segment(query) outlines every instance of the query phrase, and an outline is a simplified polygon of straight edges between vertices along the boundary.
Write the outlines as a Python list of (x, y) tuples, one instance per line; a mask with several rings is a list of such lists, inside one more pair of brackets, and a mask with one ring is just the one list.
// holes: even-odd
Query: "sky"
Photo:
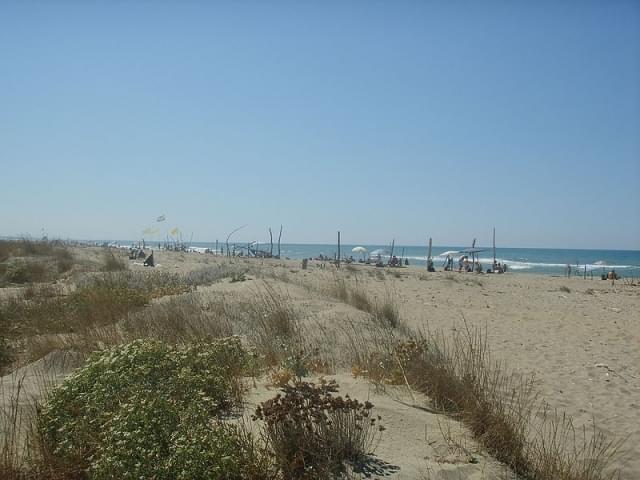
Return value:
[(522, 247), (640, 249), (640, 2), (636, 1), (233, 1), (115, 1), (37, 2), (0, 0), (0, 236), (24, 235), (82, 239), (140, 239), (146, 227), (177, 228), (194, 241), (224, 240), (234, 228), (247, 224), (233, 239), (267, 241), (269, 226), (276, 231), (283, 225), (283, 242), (332, 243), (339, 229), (344, 243), (422, 245), (430, 235), (436, 245), (490, 244), (492, 227), (496, 226), (499, 246)]

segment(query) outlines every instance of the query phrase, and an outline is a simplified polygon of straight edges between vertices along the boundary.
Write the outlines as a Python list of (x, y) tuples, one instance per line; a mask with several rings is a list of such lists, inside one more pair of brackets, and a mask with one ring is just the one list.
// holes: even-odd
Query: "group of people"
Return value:
[(134, 247), (130, 248), (128, 258), (131, 260), (141, 259), (144, 258), (143, 266), (147, 266), (154, 267), (155, 265), (153, 249), (148, 257), (142, 248)]
[[(471, 272), (482, 273), (483, 269), (482, 264), (478, 261), (469, 262), (469, 259), (467, 255), (462, 255), (458, 260), (458, 272)], [(508, 270), (506, 264), (494, 261), (492, 269), (487, 269), (487, 273), (504, 273)], [(453, 271), (454, 267), (454, 260), (452, 255), (448, 254), (444, 263), (444, 271)], [(431, 272), (436, 271), (433, 267), (433, 262), (430, 257), (427, 261), (427, 269)]]
[[(395, 255), (393, 255), (390, 260), (389, 264), (392, 266), (401, 266), (402, 264), (402, 260), (397, 258), (397, 256)], [(404, 263), (407, 267), (409, 264), (409, 263), (408, 259), (404, 259)]]

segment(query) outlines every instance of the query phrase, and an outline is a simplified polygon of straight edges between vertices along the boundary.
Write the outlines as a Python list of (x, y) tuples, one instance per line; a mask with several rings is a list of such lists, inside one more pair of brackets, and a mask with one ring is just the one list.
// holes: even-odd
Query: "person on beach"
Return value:
[(571, 275), (571, 265), (569, 264), (566, 265), (567, 277), (570, 277)]
[(433, 265), (433, 261), (430, 257), (427, 261), (427, 268), (428, 272), (435, 272), (434, 263)]
[(155, 266), (154, 261), (154, 256), (153, 249), (151, 253), (144, 262), (143, 265), (146, 266), (154, 267)]

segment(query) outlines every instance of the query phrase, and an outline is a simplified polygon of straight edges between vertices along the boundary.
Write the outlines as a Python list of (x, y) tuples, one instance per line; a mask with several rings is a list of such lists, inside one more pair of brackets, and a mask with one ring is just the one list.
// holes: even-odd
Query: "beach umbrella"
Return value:
[(371, 252), (370, 253), (370, 257), (371, 259), (382, 260), (382, 257), (386, 257), (390, 256), (389, 251), (382, 249), (377, 249)]
[(357, 246), (352, 249), (353, 254), (354, 253), (358, 253), (362, 254), (364, 260), (364, 255), (367, 251), (367, 249), (365, 247), (361, 246)]

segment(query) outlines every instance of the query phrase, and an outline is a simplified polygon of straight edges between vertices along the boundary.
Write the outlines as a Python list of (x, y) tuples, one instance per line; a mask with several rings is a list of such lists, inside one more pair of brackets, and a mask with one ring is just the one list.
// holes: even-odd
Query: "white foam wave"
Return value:
[[(500, 258), (496, 258), (496, 262), (503, 264), (507, 264), (508, 268), (515, 270), (524, 270), (540, 268), (541, 269), (562, 269), (566, 268), (566, 263), (529, 262), (525, 260), (519, 260)], [(604, 268), (609, 269), (627, 269), (640, 268), (639, 266), (629, 265), (610, 265), (603, 261), (586, 264), (586, 265), (587, 271), (595, 270)], [(433, 257), (435, 262), (444, 262), (447, 256), (457, 252), (451, 251), (438, 254)], [(477, 260), (483, 265), (489, 267), (493, 262), (493, 258), (487, 257), (481, 257)], [(405, 258), (426, 262), (427, 256), (409, 256)], [(454, 259), (454, 265), (457, 264), (459, 256), (453, 255)], [(580, 264), (577, 269), (585, 269), (585, 264)], [(571, 265), (572, 269), (576, 268), (575, 264)]]

